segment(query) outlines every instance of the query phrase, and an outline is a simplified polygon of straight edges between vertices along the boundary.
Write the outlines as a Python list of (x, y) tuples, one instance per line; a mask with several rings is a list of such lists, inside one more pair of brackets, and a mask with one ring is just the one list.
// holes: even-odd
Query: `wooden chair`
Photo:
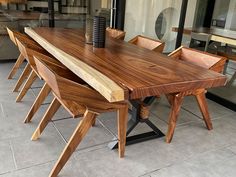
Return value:
[[(211, 119), (208, 110), (208, 108), (205, 96), (206, 90), (204, 89), (196, 89), (198, 90), (193, 90), (187, 91), (184, 93), (177, 93), (169, 94), (168, 93), (167, 98), (171, 106), (171, 110), (169, 118), (168, 132), (166, 136), (166, 142), (170, 143), (172, 139), (176, 125), (177, 119), (183, 99), (184, 96), (195, 96), (197, 101), (207, 128), (209, 130), (213, 129)], [(177, 60), (182, 60), (195, 65), (201, 67), (217, 72), (221, 73), (223, 70), (225, 63), (226, 59), (223, 57), (203, 52), (188, 48), (182, 47), (181, 47), (176, 50), (167, 56)]]
[[(19, 94), (16, 99), (16, 103), (17, 102), (21, 101), (36, 79), (38, 76), (40, 79), (40, 75), (39, 75), (33, 58), (33, 54), (36, 53), (43, 54), (47, 56), (52, 56), (37, 44), (30, 44), (22, 40), (18, 40), (20, 39), (16, 38), (17, 45), (19, 49), (20, 52), (23, 56), (28, 62), (27, 66), (31, 67), (30, 68), (29, 70), (31, 71), (29, 76), (21, 89)], [(50, 57), (46, 57), (47, 61), (48, 62), (52, 65), (62, 66), (62, 64), (54, 58)]]
[[(58, 72), (61, 77), (68, 78), (82, 84), (86, 84), (85, 82), (78, 77), (49, 54), (47, 52), (41, 53), (36, 50), (29, 48), (20, 42), (18, 40), (19, 47), (23, 54), (29, 61), (32, 67), (32, 71), (30, 76), (23, 87), (19, 95), (18, 96), (17, 101), (21, 100), (24, 95), (25, 94), (32, 83), (37, 76), (41, 79), (42, 79), (38, 72), (38, 71), (35, 64), (33, 56), (37, 56), (41, 58), (46, 64), (52, 68), (57, 68)], [(34, 115), (40, 107), (42, 103), (43, 103), (50, 92), (51, 88), (45, 83), (38, 95), (36, 99), (30, 109), (27, 115), (24, 120), (24, 123), (29, 123), (32, 119)]]
[(152, 50), (157, 52), (162, 53), (165, 45), (165, 43), (158, 40), (153, 39), (139, 35), (135, 37), (128, 42), (136, 45), (137, 45), (137, 46)]
[[(17, 46), (16, 37), (19, 39), (32, 43), (36, 44), (37, 43), (32, 40), (26, 35), (16, 31), (11, 30), (8, 28), (6, 28), (8, 33), (9, 37), (13, 43)], [(16, 73), (20, 66), (23, 62), (25, 58), (24, 58), (22, 54), (20, 52), (20, 54), (16, 62), (13, 67), (8, 76), (8, 79), (12, 79), (13, 77)]]
[(56, 177), (84, 137), (91, 126), (95, 124), (95, 119), (98, 114), (106, 112), (117, 111), (118, 115), (118, 128), (119, 150), (119, 156), (124, 157), (126, 138), (126, 131), (128, 111), (128, 107), (126, 102), (109, 103), (107, 100), (96, 91), (88, 87), (62, 77), (58, 75), (58, 70), (51, 68), (45, 63), (37, 55), (35, 58), (35, 62), (39, 73), (52, 90), (54, 97), (54, 99), (33, 135), (32, 140), (38, 139), (40, 135), (56, 111), (61, 104), (67, 110), (74, 116), (79, 116), (77, 115), (83, 114), (83, 118), (78, 125), (74, 132), (49, 176), (52, 177)]
[[(26, 45), (31, 46), (31, 48), (40, 52), (45, 52), (45, 50), (41, 47), (34, 41), (32, 40), (27, 36), (21, 33), (13, 31), (7, 28), (8, 33), (10, 37), (10, 38), (16, 46), (18, 46), (17, 42), (16, 38), (17, 39), (23, 43), (28, 44)], [(24, 69), (15, 86), (13, 90), (13, 92), (15, 92), (19, 90), (19, 89), (26, 79), (30, 74), (32, 70), (30, 65), (31, 64), (27, 63)], [(17, 60), (10, 73), (8, 77), (8, 78), (12, 78), (13, 76), (16, 72), (25, 59), (25, 57), (21, 52), (20, 55)]]
[(201, 42), (205, 42), (204, 52), (205, 51), (207, 51), (211, 36), (210, 34), (202, 33), (191, 32), (191, 37), (190, 46), (191, 48), (195, 46), (191, 43), (194, 43), (196, 41)]
[(121, 30), (116, 29), (108, 27), (106, 29), (108, 36), (113, 38), (118, 39), (124, 40), (126, 32), (125, 32)]

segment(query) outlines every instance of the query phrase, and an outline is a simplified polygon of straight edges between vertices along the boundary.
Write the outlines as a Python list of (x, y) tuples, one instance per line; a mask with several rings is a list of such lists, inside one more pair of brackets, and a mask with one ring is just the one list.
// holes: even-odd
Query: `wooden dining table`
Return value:
[[(143, 48), (137, 46), (121, 40), (118, 40), (107, 37), (105, 48), (95, 48), (91, 45), (85, 43), (84, 34), (83, 30), (74, 29), (52, 28), (42, 27), (34, 28), (26, 27), (25, 32), (62, 63), (79, 77), (85, 81), (102, 95), (110, 102), (117, 102), (126, 100), (130, 100), (133, 107), (132, 117), (128, 125), (127, 136), (139, 122), (144, 122), (154, 130), (145, 134), (146, 137), (139, 135), (130, 139), (131, 143), (140, 141), (135, 138), (140, 138), (141, 140), (150, 139), (155, 133), (155, 136), (164, 136), (157, 127), (150, 122), (150, 120), (141, 116), (141, 107), (149, 106), (155, 96), (160, 96), (164, 94), (175, 93), (180, 93), (178, 98), (173, 101), (177, 104), (172, 105), (169, 117), (177, 116), (181, 106), (180, 98), (184, 97), (184, 93), (192, 90), (222, 86), (226, 83), (226, 76), (180, 60), (174, 60), (162, 54)], [(129, 138), (126, 143), (129, 144)]]

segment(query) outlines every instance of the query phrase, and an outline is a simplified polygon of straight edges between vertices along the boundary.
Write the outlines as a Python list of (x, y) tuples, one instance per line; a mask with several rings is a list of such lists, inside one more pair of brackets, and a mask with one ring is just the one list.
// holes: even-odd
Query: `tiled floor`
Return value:
[[(124, 159), (119, 159), (117, 151), (108, 149), (107, 144), (112, 141), (116, 136), (116, 119), (115, 114), (106, 114), (102, 115), (97, 119), (96, 126), (91, 129), (86, 137), (58, 176), (65, 177), (173, 177), (236, 177), (236, 113), (221, 106), (211, 101), (208, 101), (211, 115), (213, 120), (214, 130), (210, 131), (206, 130), (196, 103), (194, 99), (190, 98), (186, 98), (183, 105), (173, 140), (171, 144), (166, 144), (163, 138), (148, 141), (126, 147), (126, 155)], [(40, 119), (47, 108), (47, 104), (42, 106), (31, 123), (26, 125), (23, 122), (24, 117), (32, 104), (39, 90), (36, 88), (31, 89), (21, 103), (15, 103), (16, 93), (12, 93), (12, 89), (17, 79), (9, 80), (5, 79), (13, 63), (0, 63), (0, 177), (47, 177), (55, 162), (64, 148), (66, 142), (71, 135), (73, 130), (80, 120), (69, 118), (69, 114), (61, 108), (38, 141), (32, 142), (30, 138)], [(165, 99), (161, 97), (161, 100), (157, 100), (152, 106), (151, 120), (165, 133), (167, 129), (167, 120), (169, 107)], [(150, 130), (144, 124), (140, 124), (134, 132), (135, 133), (144, 132)], [(42, 86), (42, 82), (38, 80), (34, 87)], [(50, 97), (45, 101), (50, 103)]]

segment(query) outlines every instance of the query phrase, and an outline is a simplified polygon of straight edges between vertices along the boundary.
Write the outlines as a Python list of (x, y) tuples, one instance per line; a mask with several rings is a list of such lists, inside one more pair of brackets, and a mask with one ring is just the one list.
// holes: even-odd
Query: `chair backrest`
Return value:
[(206, 33), (203, 33), (191, 32), (191, 39), (202, 41), (207, 42), (210, 40), (211, 35)]
[(191, 32), (191, 41), (193, 39), (198, 41), (202, 41), (205, 42), (205, 46), (204, 51), (207, 51), (208, 45), (211, 38), (211, 34), (203, 33)]
[(20, 40), (25, 41), (29, 43), (36, 44), (36, 42), (31, 39), (31, 38), (24, 34), (17, 31), (12, 30), (8, 28), (6, 28), (9, 36), (12, 42), (17, 46), (16, 38), (20, 39), (18, 40), (22, 39)]
[(33, 53), (36, 52), (41, 53), (46, 55), (47, 54), (48, 54), (43, 48), (36, 44), (32, 43), (28, 43), (25, 41), (16, 37), (16, 42), (20, 52), (29, 63), (33, 69), (37, 72), (33, 56)]
[(165, 43), (158, 40), (153, 39), (139, 35), (135, 37), (128, 42), (136, 45), (137, 45), (137, 46), (145, 48), (151, 50), (161, 53), (162, 53), (165, 45)]
[(227, 58), (216, 55), (211, 54), (197, 50), (192, 49), (184, 47), (180, 47), (170, 54), (167, 56), (170, 56), (172, 58), (182, 60), (204, 68), (212, 70), (217, 72), (221, 72), (223, 71), (226, 59)]
[(118, 39), (124, 40), (126, 32), (125, 32), (121, 30), (116, 29), (108, 27), (106, 29), (108, 36), (113, 38)]
[[(75, 101), (77, 103), (85, 106), (90, 108), (90, 109), (95, 111), (100, 110), (98, 111), (104, 110), (108, 111), (110, 110), (114, 110), (116, 104), (112, 104), (108, 102), (105, 98), (98, 93), (98, 92), (86, 85), (83, 85), (79, 83), (63, 77), (59, 75), (60, 71), (56, 70), (45, 63), (39, 56), (35, 56), (35, 62), (39, 73), (45, 81), (50, 87), (55, 95), (60, 99), (65, 100)], [(118, 102), (117, 105), (119, 105)]]

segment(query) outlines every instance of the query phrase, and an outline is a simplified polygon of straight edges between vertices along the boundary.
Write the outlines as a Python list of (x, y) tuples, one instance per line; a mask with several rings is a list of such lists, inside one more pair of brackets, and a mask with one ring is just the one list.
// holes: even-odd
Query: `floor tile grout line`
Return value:
[(20, 171), (34, 167), (41, 166), (42, 165), (56, 161), (56, 159), (52, 160), (50, 160), (46, 162), (41, 163), (30, 166), (25, 167), (17, 169), (10, 171), (0, 174), (0, 176), (7, 174), (10, 174), (14, 172)]
[(6, 115), (4, 110), (3, 105), (4, 104), (0, 103), (2, 115), (3, 115), (3, 119), (6, 119)]
[[(180, 162), (182, 163), (187, 162), (189, 160), (194, 157), (202, 154), (207, 153), (214, 151), (221, 150), (221, 149), (225, 149), (235, 144), (236, 143), (231, 143), (233, 144), (229, 144), (225, 146), (223, 146), (223, 145), (217, 148), (208, 150), (207, 151), (203, 151), (198, 153), (185, 158), (186, 159), (182, 159), (184, 160)], [(168, 168), (177, 164), (175, 162), (170, 164), (162, 168), (159, 168), (155, 170), (150, 171), (139, 176), (137, 177), (142, 177), (146, 175), (152, 175), (150, 174), (158, 171), (159, 171), (159, 170)], [(236, 153), (232, 152), (229, 148), (228, 150), (229, 150), (234, 154), (236, 155)]]
[[(63, 118), (58, 118), (51, 121), (55, 122), (65, 120), (71, 119), (75, 119), (72, 117), (67, 117)], [(77, 117), (76, 119), (78, 119)]]
[(56, 130), (57, 132), (60, 136), (65, 144), (67, 144), (67, 140), (66, 139), (62, 134), (59, 129), (58, 129), (53, 121), (51, 121), (51, 122), (53, 126)]
[(99, 147), (103, 145), (105, 145), (111, 142), (116, 141), (117, 140), (109, 140), (111, 141), (106, 141), (102, 143), (97, 144), (90, 146), (78, 149), (75, 150), (75, 152), (81, 152), (82, 151), (92, 149), (89, 151), (88, 152), (99, 150), (99, 149), (103, 149), (104, 147), (94, 149), (94, 147)]
[(113, 132), (107, 127), (105, 125), (101, 120), (100, 121), (98, 117), (97, 119), (98, 121), (102, 126), (104, 128), (111, 134), (115, 137), (118, 138), (116, 134)]
[(18, 167), (17, 166), (15, 155), (13, 147), (11, 140), (10, 139), (9, 143), (12, 154), (13, 159), (15, 168), (17, 170)]

